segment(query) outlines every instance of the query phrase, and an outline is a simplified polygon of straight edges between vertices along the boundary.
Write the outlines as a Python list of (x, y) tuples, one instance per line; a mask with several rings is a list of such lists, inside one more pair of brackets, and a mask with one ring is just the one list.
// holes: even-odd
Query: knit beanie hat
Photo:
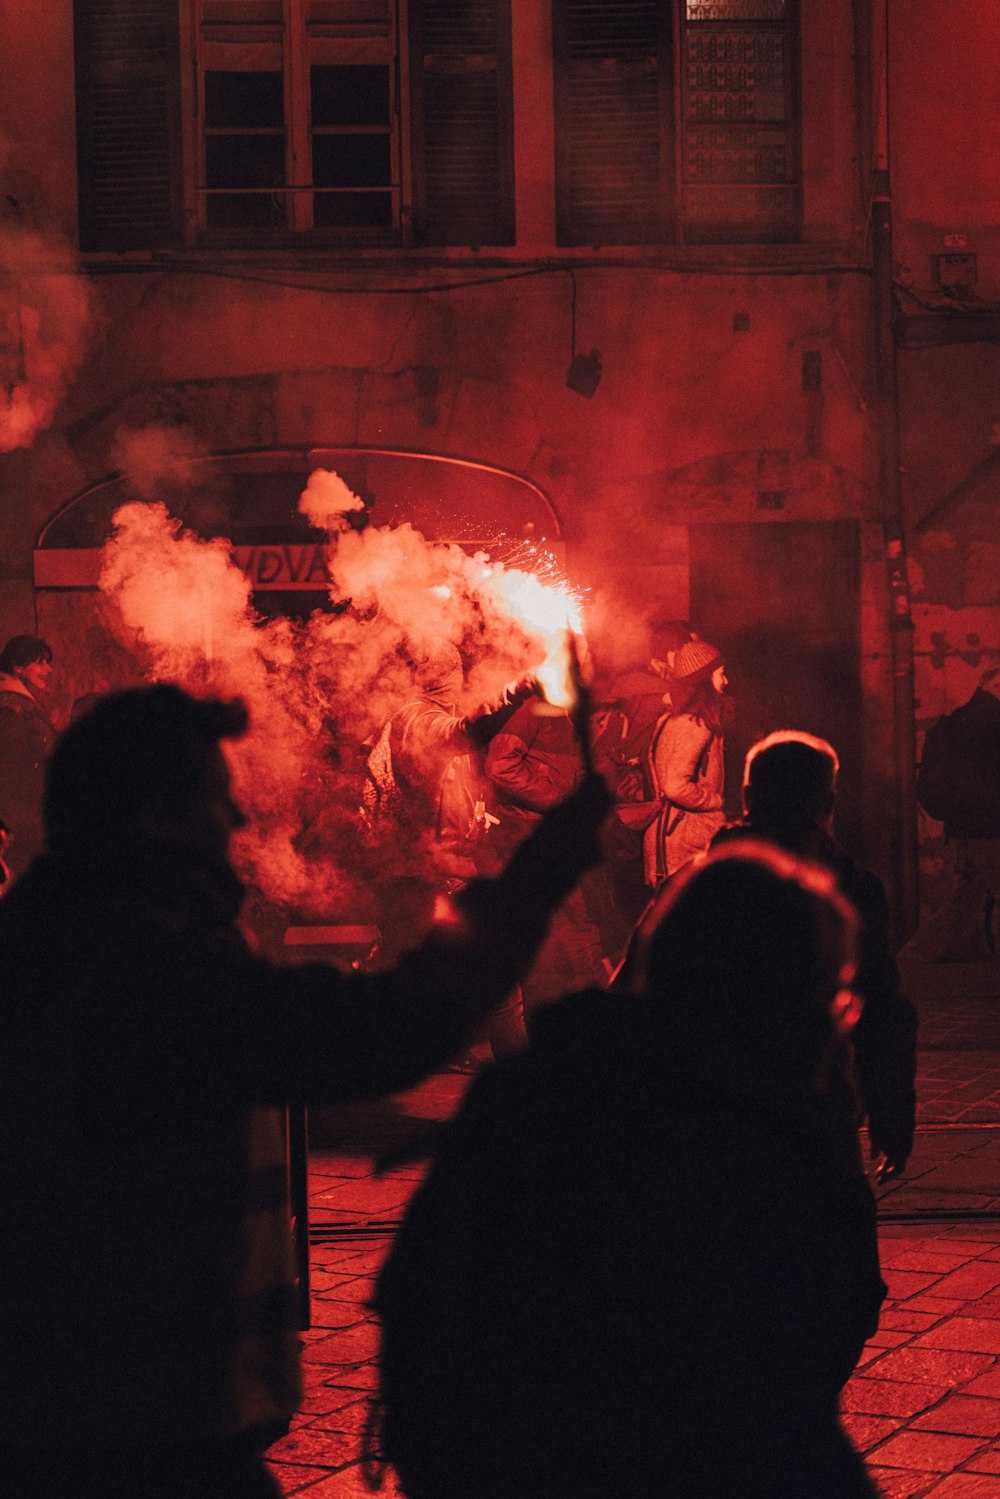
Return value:
[(672, 674), (675, 681), (689, 687), (708, 679), (717, 668), (723, 664), (724, 658), (714, 646), (705, 641), (695, 640), (685, 644), (678, 649), (675, 655)]

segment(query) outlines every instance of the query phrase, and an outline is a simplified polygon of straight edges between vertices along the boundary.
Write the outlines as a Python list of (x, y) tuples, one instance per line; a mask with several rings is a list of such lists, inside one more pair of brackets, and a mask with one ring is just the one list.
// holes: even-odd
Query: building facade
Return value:
[[(996, 117), (1000, 26), (970, 0), (952, 0), (945, 33), (932, 0), (226, 0), (10, 0), (2, 24), (7, 77), (0, 109), (0, 226), (7, 251), (0, 318), (8, 411), (0, 455), (0, 627), (52, 636), (66, 701), (109, 682), (88, 566), (121, 488), (121, 432), (168, 431), (198, 468), (199, 517), (244, 547), (293, 545), (291, 499), (312, 466), (335, 468), (374, 500), (372, 515), (458, 530), (548, 538), (594, 600), (595, 646), (629, 664), (651, 619), (684, 617), (725, 650), (737, 704), (730, 775), (755, 734), (788, 725), (830, 736), (844, 760), (841, 833), (891, 884), (902, 933), (916, 920), (918, 822), (911, 785), (921, 726), (967, 693), (1000, 648), (995, 381), (1000, 304), (999, 177), (977, 121)], [(933, 825), (919, 825), (926, 888), (933, 899), (947, 862)]]

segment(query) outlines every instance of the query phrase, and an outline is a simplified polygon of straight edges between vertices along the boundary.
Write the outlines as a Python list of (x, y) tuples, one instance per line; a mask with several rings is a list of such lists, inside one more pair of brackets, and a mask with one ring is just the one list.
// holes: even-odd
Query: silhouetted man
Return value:
[(932, 725), (925, 738), (916, 787), (918, 800), (928, 814), (943, 824), (944, 838), (954, 844), (957, 887), (945, 910), (933, 925), (945, 928), (940, 957), (976, 957), (996, 954), (1000, 929), (1000, 667), (994, 666), (983, 672), (972, 698)]
[(772, 733), (750, 747), (745, 761), (743, 793), (745, 817), (719, 833), (715, 843), (739, 837), (762, 839), (829, 868), (860, 917), (858, 965), (854, 986), (864, 1002), (863, 1013), (852, 1035), (858, 1088), (865, 1113), (872, 1159), (881, 1158), (879, 1177), (885, 1179), (901, 1172), (912, 1150), (915, 1119), (915, 1091), (917, 1018), (914, 1006), (900, 990), (900, 975), (888, 940), (888, 905), (882, 881), (837, 847), (831, 835), (839, 761), (831, 744), (807, 733), (788, 730)]
[(53, 1499), (94, 1492), (107, 1499), (248, 1499), (278, 1492), (259, 1454), (287, 1425), (299, 1397), (298, 1344), (280, 1106), (292, 1101), (330, 1101), (400, 1090), (461, 1051), (531, 962), (551, 911), (597, 854), (596, 831), (608, 794), (594, 777), (545, 821), (499, 880), (470, 885), (454, 902), (454, 921), (438, 928), (391, 973), (342, 975), (323, 965), (281, 968), (249, 951), (236, 924), (243, 891), (227, 857), (231, 834), (243, 824), (219, 741), (243, 734), (247, 716), (240, 702), (201, 701), (166, 685), (109, 696), (65, 732), (51, 759), (45, 806), (49, 848), (0, 905), (4, 984), (0, 1009), (0, 1385), (0, 1485), (7, 1496)]
[(849, 1000), (854, 918), (829, 874), (768, 846), (746, 844), (712, 853), (665, 885), (639, 931), (632, 994), (582, 994), (539, 1012), (531, 1049), (480, 1074), (441, 1138), (439, 1157), (414, 1197), (379, 1278), (376, 1300), (382, 1321), (383, 1445), (410, 1499), (731, 1499), (874, 1499), (875, 1493), (837, 1421), (837, 1395), (877, 1324), (882, 1299), (872, 1194), (863, 1178), (844, 1175), (824, 1098)]

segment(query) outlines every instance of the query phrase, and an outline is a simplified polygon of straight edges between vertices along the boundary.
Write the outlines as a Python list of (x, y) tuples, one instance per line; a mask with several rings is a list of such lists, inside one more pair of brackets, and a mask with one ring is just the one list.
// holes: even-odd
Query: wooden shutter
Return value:
[(420, 243), (443, 245), (509, 245), (514, 243), (514, 212), (510, 0), (413, 0), (411, 7), (412, 124), (415, 230)]
[(649, 243), (670, 237), (673, 212), (673, 139), (671, 115), (672, 31), (669, 6), (658, 0), (555, 0), (553, 10), (556, 104), (557, 243), (564, 245)]
[(80, 244), (83, 251), (149, 249), (180, 243), (182, 214), (180, 170), (179, 53), (178, 0), (74, 0), (80, 229)]

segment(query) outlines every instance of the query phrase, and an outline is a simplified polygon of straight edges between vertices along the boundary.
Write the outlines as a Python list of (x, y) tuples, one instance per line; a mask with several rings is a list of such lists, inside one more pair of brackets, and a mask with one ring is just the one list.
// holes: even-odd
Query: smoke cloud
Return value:
[(51, 235), (29, 230), (11, 219), (0, 221), (0, 394), (0, 451), (7, 452), (30, 446), (38, 434), (52, 424), (56, 409), (83, 362), (92, 318), (92, 296), (86, 279), (78, 273), (71, 250), (64, 242)]
[(122, 473), (133, 493), (140, 498), (150, 500), (167, 500), (172, 493), (191, 487), (197, 482), (198, 461), (208, 457), (208, 450), (196, 440), (190, 429), (163, 424), (134, 429), (124, 426), (119, 427), (114, 438), (111, 451), (111, 464)]
[(316, 612), (305, 622), (261, 618), (252, 607), (250, 582), (234, 561), (226, 539), (206, 540), (181, 525), (162, 502), (129, 502), (115, 513), (113, 535), (104, 549), (100, 588), (110, 602), (115, 632), (136, 658), (147, 680), (173, 680), (198, 695), (240, 696), (247, 702), (252, 725), (246, 738), (227, 747), (237, 796), (249, 815), (249, 826), (238, 838), (237, 859), (242, 875), (269, 901), (309, 919), (349, 920), (363, 910), (371, 879), (357, 825), (367, 748), (390, 715), (415, 695), (414, 664), (445, 641), (460, 649), (466, 668), (465, 708), (496, 691), (509, 678), (538, 668), (567, 627), (581, 628), (581, 605), (545, 553), (534, 555), (534, 572), (493, 562), (483, 551), (472, 557), (456, 545), (430, 542), (410, 525), (340, 529), (336, 515), (355, 508), (350, 490), (337, 475), (318, 471), (302, 497), (311, 519), (323, 512), (329, 535), (329, 585), (333, 612)]
[(361, 510), (364, 502), (353, 493), (338, 473), (319, 468), (311, 473), (305, 490), (300, 497), (298, 509), (319, 529), (343, 529), (337, 522), (337, 518), (347, 513)]

